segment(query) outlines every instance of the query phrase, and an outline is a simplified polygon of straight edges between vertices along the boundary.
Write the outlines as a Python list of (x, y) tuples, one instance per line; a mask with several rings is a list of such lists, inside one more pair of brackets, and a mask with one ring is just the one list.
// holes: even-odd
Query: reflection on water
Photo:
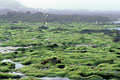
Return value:
[(42, 77), (44, 78), (40, 78), (38, 79), (45, 80), (71, 80), (67, 78), (54, 77)]
[(28, 48), (32, 46), (24, 47), (13, 47), (9, 46), (7, 47), (0, 47), (0, 53), (6, 53), (15, 52), (13, 51), (19, 48)]
[(9, 74), (16, 75), (23, 76), (25, 75), (19, 72), (9, 72)]
[(80, 44), (76, 44), (71, 46), (77, 47), (81, 47), (82, 46), (87, 47), (92, 46), (94, 45), (88, 44), (82, 44), (84, 45)]
[(19, 48), (21, 47), (0, 47), (0, 53), (7, 53), (14, 52), (14, 50)]
[(1, 45), (2, 45), (1, 41), (0, 44)]
[(6, 60), (6, 59), (0, 62), (10, 62), (15, 64), (15, 69), (19, 69), (24, 67), (25, 66), (20, 63), (11, 61), (12, 60)]
[(113, 29), (120, 30), (120, 28), (111, 28)]

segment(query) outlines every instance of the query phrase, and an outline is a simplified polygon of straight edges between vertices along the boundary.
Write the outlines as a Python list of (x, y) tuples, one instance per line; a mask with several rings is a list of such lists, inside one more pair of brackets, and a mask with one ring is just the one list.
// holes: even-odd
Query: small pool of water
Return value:
[(82, 44), (84, 45), (80, 44), (76, 44), (71, 46), (77, 47), (81, 47), (82, 46), (87, 47), (92, 46), (94, 45), (88, 44)]
[(19, 48), (21, 47), (0, 47), (0, 53), (7, 53), (14, 52), (14, 50)]
[(19, 72), (9, 72), (9, 74), (16, 75), (23, 76), (25, 75)]
[(120, 28), (113, 28), (111, 29), (120, 30)]
[(42, 77), (44, 78), (40, 78), (38, 79), (45, 80), (71, 80), (69, 79), (65, 77), (66, 78), (56, 77)]
[(21, 48), (28, 48), (32, 46), (24, 47), (15, 47), (9, 46), (7, 47), (0, 47), (0, 53), (7, 53), (14, 52), (16, 49)]
[(1, 45), (2, 45), (1, 41), (0, 44)]
[(13, 62), (13, 61), (8, 59), (7, 61), (6, 59), (0, 62), (10, 62), (15, 64), (15, 69), (19, 69), (24, 67), (25, 66), (18, 62)]

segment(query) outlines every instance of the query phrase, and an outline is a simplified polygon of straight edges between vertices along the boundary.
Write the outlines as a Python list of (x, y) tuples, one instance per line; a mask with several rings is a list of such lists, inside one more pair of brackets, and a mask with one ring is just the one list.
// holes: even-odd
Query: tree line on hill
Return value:
[(13, 12), (7, 12), (7, 14), (0, 15), (0, 20), (4, 20), (7, 21), (5, 20), (10, 21), (22, 21), (35, 22), (33, 21), (42, 22), (56, 22), (54, 21), (63, 22), (61, 21), (66, 22), (107, 22), (112, 21), (107, 17), (106, 17), (95, 15), (56, 15), (44, 13), (40, 12), (32, 13), (29, 11), (25, 12), (27, 13)]

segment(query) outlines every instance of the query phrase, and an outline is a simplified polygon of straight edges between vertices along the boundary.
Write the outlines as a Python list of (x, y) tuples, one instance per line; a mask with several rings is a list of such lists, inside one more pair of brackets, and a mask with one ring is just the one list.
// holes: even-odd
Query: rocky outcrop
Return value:
[(61, 63), (61, 60), (57, 59), (59, 58), (54, 57), (53, 58), (47, 59), (41, 62), (41, 64), (45, 65), (46, 64), (50, 62), (51, 63), (56, 64)]

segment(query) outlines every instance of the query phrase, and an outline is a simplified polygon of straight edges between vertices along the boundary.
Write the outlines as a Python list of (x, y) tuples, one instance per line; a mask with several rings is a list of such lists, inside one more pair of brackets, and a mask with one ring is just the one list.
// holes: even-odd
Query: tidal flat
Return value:
[(39, 22), (19, 22), (15, 24), (11, 22), (6, 22), (8, 23), (1, 22), (0, 25), (0, 49), (1, 47), (0, 54), (0, 80), (120, 80), (120, 34), (119, 25), (112, 24), (108, 25), (108, 24), (101, 25), (93, 23), (88, 23), (74, 22), (68, 23), (50, 22), (46, 25), (43, 24), (45, 23)]

